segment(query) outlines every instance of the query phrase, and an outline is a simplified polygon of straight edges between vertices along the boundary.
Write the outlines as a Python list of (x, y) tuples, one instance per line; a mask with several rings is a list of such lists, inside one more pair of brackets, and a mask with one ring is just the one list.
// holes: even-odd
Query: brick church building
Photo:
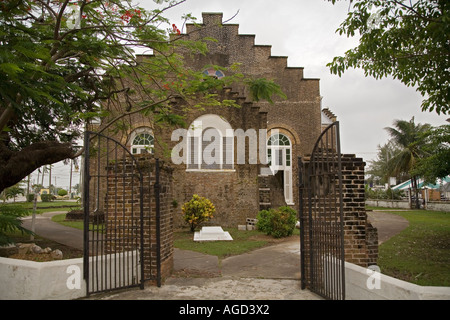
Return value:
[[(271, 56), (271, 45), (255, 45), (255, 35), (239, 34), (239, 24), (222, 24), (222, 13), (204, 13), (201, 28), (189, 23), (184, 37), (190, 40), (196, 40), (208, 37), (218, 40), (208, 43), (208, 54), (185, 57), (185, 66), (219, 78), (225, 76), (223, 72), (208, 68), (201, 70), (208, 65), (216, 65), (227, 68), (236, 63), (240, 63), (240, 72), (249, 77), (270, 79), (279, 85), (288, 98), (275, 98), (273, 104), (264, 101), (252, 102), (247, 88), (243, 85), (224, 89), (221, 94), (223, 99), (234, 99), (240, 108), (207, 107), (201, 110), (193, 110), (184, 115), (186, 124), (190, 124), (185, 146), (184, 161), (180, 164), (174, 164), (161, 148), (162, 143), (170, 149), (180, 142), (170, 140), (174, 128), (165, 130), (153, 125), (151, 118), (140, 116), (133, 117), (132, 126), (125, 135), (117, 139), (135, 155), (146, 153), (150, 151), (173, 167), (173, 187), (174, 221), (175, 226), (183, 225), (181, 217), (181, 205), (192, 198), (193, 193), (211, 199), (216, 208), (216, 215), (210, 223), (227, 227), (245, 223), (247, 218), (255, 218), (259, 210), (269, 207), (277, 207), (287, 205), (297, 208), (298, 196), (296, 189), (298, 169), (297, 164), (297, 157), (310, 154), (316, 141), (324, 127), (337, 119), (327, 108), (322, 111), (319, 79), (305, 79), (302, 67), (287, 67), (288, 56)], [(266, 148), (267, 164), (261, 163), (238, 162), (236, 157), (241, 143), (229, 133), (239, 129), (245, 133), (254, 130), (258, 135), (261, 130), (266, 130), (267, 134), (262, 145)], [(204, 151), (211, 143), (215, 146), (217, 161), (213, 163), (204, 158)], [(205, 139), (205, 134), (211, 131), (222, 139)], [(245, 145), (246, 157), (252, 149), (247, 136)], [(137, 59), (151, 59), (151, 56), (142, 55)]]
[[(226, 68), (239, 63), (241, 73), (248, 77), (269, 79), (278, 84), (286, 95), (286, 99), (275, 97), (273, 103), (252, 101), (250, 93), (244, 85), (234, 85), (218, 93), (219, 99), (234, 100), (240, 108), (211, 106), (191, 109), (183, 114), (187, 128), (178, 128), (156, 125), (151, 115), (134, 114), (128, 117), (131, 127), (114, 135), (110, 129), (102, 131), (121, 143), (122, 149), (136, 156), (111, 163), (115, 151), (102, 144), (106, 156), (90, 162), (92, 172), (107, 170), (106, 174), (98, 173), (97, 180), (91, 178), (90, 185), (90, 212), (104, 211), (110, 224), (117, 219), (121, 224), (120, 229), (134, 218), (132, 212), (139, 212), (137, 194), (145, 195), (140, 204), (148, 217), (150, 243), (145, 250), (152, 267), (156, 250), (153, 242), (156, 236), (153, 232), (156, 219), (160, 221), (160, 251), (163, 277), (171, 273), (173, 262), (173, 230), (185, 225), (180, 208), (196, 194), (208, 198), (215, 206), (216, 212), (210, 224), (215, 226), (230, 227), (246, 224), (246, 218), (255, 218), (260, 210), (288, 205), (297, 210), (299, 206), (298, 170), (297, 157), (307, 158), (312, 152), (315, 144), (323, 130), (338, 119), (329, 109), (322, 109), (319, 79), (304, 79), (303, 68), (287, 66), (287, 57), (271, 55), (271, 46), (255, 44), (255, 36), (239, 34), (239, 24), (223, 24), (221, 13), (204, 13), (202, 25), (187, 25), (187, 33), (180, 36), (184, 39), (195, 40), (211, 37), (218, 41), (208, 43), (208, 54), (185, 55), (185, 66), (218, 78), (226, 76), (223, 72), (205, 66), (216, 65)], [(345, 260), (363, 266), (375, 264), (378, 252), (378, 238), (376, 229), (368, 222), (365, 210), (364, 179), (364, 161), (352, 155), (342, 155), (342, 185), (345, 243)], [(137, 190), (138, 184), (131, 184), (135, 174), (128, 172), (132, 160), (151, 163), (160, 158), (163, 181), (160, 191), (161, 213), (155, 220), (156, 202), (153, 198), (156, 172), (146, 167), (143, 192)], [(119, 179), (114, 174), (119, 162), (123, 163), (124, 177)], [(172, 139), (175, 130), (186, 132), (182, 139)], [(174, 150), (181, 145), (182, 152), (177, 152), (178, 162), (174, 162)], [(96, 125), (94, 131), (103, 130), (108, 126), (101, 123)], [(154, 56), (140, 55), (137, 60), (152, 59)], [(252, 132), (257, 137), (257, 143), (251, 138)], [(154, 270), (145, 270), (147, 274), (155, 274)], [(114, 238), (114, 233), (105, 237)], [(120, 110), (127, 108), (119, 105)]]

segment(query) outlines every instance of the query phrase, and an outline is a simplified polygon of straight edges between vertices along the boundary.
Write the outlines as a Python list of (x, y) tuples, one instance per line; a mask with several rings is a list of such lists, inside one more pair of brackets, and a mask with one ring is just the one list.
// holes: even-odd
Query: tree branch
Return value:
[(174, 96), (170, 96), (165, 99), (162, 100), (138, 109), (124, 113), (121, 114), (112, 120), (107, 123), (107, 125), (102, 128), (98, 133), (101, 133), (111, 126), (111, 125), (119, 120), (124, 117), (137, 113), (141, 112), (149, 108), (153, 107), (157, 105), (168, 101), (175, 97)]

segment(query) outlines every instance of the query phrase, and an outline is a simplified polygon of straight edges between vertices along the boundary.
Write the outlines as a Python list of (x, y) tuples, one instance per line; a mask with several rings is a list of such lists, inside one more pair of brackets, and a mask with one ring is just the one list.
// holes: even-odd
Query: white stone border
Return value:
[[(0, 300), (71, 300), (86, 297), (86, 284), (83, 278), (83, 258), (61, 260), (57, 261), (43, 262), (39, 262), (7, 258), (0, 257)], [(124, 263), (127, 265), (128, 279), (134, 276), (140, 277), (140, 265), (135, 263), (138, 257), (139, 251), (128, 251), (124, 253), (90, 257), (90, 263), (100, 262), (106, 259), (111, 267), (111, 272), (114, 272), (116, 264), (122, 264), (122, 269)], [(105, 289), (110, 287), (110, 283), (104, 283)], [(118, 285), (123, 285), (119, 276)], [(120, 273), (124, 272), (123, 268)]]
[[(86, 286), (82, 276), (83, 262), (83, 258), (44, 262), (38, 262), (0, 257), (0, 300), (68, 300), (80, 298), (86, 296)], [(80, 288), (69, 289), (68, 282), (72, 283), (71, 277), (77, 277), (80, 281)], [(80, 271), (77, 275), (77, 271)]]
[(365, 268), (346, 262), (345, 267), (346, 299), (351, 300), (450, 300), (450, 287), (421, 286), (404, 281), (379, 273), (375, 273), (373, 270)]

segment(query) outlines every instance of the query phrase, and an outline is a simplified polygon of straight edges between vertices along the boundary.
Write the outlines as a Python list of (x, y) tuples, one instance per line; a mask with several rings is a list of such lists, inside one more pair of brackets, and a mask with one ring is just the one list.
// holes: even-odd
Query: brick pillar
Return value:
[(352, 263), (365, 267), (376, 264), (378, 256), (378, 237), (377, 230), (368, 221), (365, 206), (364, 170), (365, 164), (361, 158), (357, 158), (353, 155), (342, 155), (342, 184), (343, 204), (345, 260)]
[[(376, 264), (378, 257), (378, 237), (377, 230), (368, 221), (365, 206), (364, 170), (365, 164), (361, 158), (356, 158), (355, 155), (342, 155), (342, 186), (343, 208), (344, 230), (344, 248), (346, 261), (352, 263), (365, 267)], [(309, 249), (310, 247), (308, 230), (309, 226), (308, 209), (308, 194), (306, 188), (303, 193), (303, 206), (305, 214), (303, 224), (305, 236), (305, 241), (304, 245), (306, 262), (309, 258)], [(329, 205), (325, 199), (315, 203), (317, 212), (329, 212)], [(309, 159), (306, 157), (306, 166), (307, 168)], [(308, 272), (308, 265), (305, 271)], [(332, 165), (329, 167), (336, 167)]]
[[(143, 223), (144, 235), (144, 279), (148, 279), (153, 284), (157, 284), (157, 275), (159, 270), (162, 279), (167, 278), (173, 270), (173, 243), (172, 168), (160, 162), (159, 179), (159, 190), (160, 198), (159, 205), (160, 213), (157, 217), (157, 203), (155, 195), (156, 171), (156, 160), (150, 155), (135, 156), (138, 161), (134, 162), (128, 157), (108, 166), (108, 191), (105, 199), (106, 215), (106, 229), (105, 238), (107, 253), (121, 252), (138, 248), (140, 243), (140, 224)], [(143, 222), (140, 218), (140, 196), (139, 169), (143, 176)], [(159, 235), (157, 225), (159, 219)], [(159, 254), (158, 251), (158, 237), (159, 239)], [(158, 266), (158, 259), (160, 263), (160, 270)]]

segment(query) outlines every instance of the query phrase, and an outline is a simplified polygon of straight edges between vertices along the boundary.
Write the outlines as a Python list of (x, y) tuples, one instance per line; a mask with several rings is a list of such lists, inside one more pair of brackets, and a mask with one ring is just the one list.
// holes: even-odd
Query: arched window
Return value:
[(213, 77), (217, 79), (221, 79), (221, 78), (225, 77), (225, 75), (222, 71), (218, 70), (215, 70), (214, 68), (210, 68), (206, 70), (202, 73), (204, 74), (208, 76), (209, 76)]
[(140, 128), (136, 130), (135, 130), (131, 136), (131, 153), (134, 154), (142, 154), (149, 153), (153, 154), (154, 152), (154, 137), (152, 132), (151, 129), (147, 128)]
[(268, 146), (267, 153), (269, 161), (269, 166), (291, 167), (291, 143), (288, 137), (282, 134), (273, 134), (268, 141)]
[(229, 123), (225, 120), (217, 115), (208, 114), (210, 115), (204, 115), (198, 118), (192, 123), (188, 132), (187, 147), (187, 170), (230, 170), (234, 168), (234, 142), (233, 131)]

